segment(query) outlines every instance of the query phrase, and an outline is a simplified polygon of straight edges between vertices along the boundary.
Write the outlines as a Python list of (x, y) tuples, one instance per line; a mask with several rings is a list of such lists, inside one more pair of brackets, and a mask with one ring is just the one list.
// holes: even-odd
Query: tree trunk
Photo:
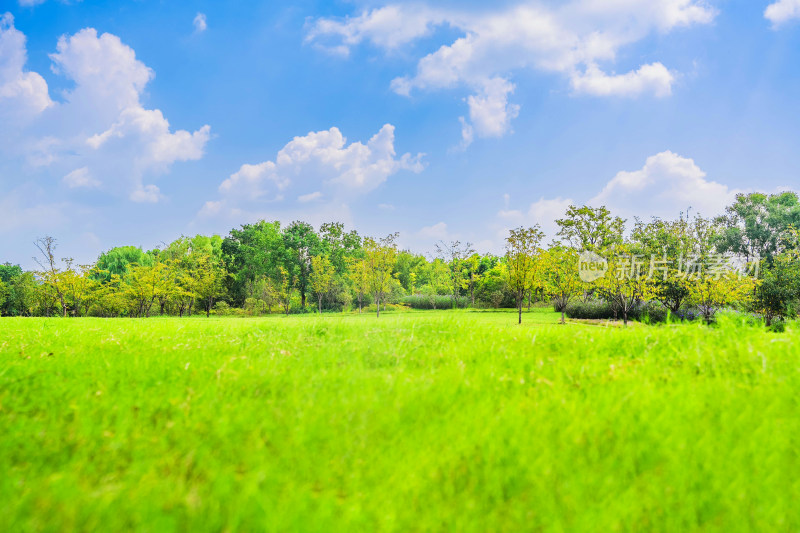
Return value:
[(561, 323), (564, 324), (565, 324), (565, 311), (563, 307), (562, 306), (561, 317)]
[(321, 309), (321, 305), (322, 297), (320, 294), (318, 297), (318, 307), (319, 313), (320, 315), (322, 311)]
[(623, 311), (623, 323), (625, 327), (627, 327), (628, 321), (628, 312), (626, 308), (624, 308)]
[(380, 295), (376, 296), (376, 304), (377, 316), (379, 319), (380, 313)]
[(521, 326), (522, 318), (523, 298), (521, 297), (519, 298), (518, 299), (518, 324), (520, 324)]

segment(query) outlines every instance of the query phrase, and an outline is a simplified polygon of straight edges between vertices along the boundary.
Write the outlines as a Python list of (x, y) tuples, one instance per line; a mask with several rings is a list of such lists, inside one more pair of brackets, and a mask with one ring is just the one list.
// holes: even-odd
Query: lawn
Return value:
[(336, 315), (251, 318), (51, 319), (0, 319), (0, 531), (144, 530), (179, 531), (554, 531), (799, 530), (800, 519), (800, 330), (777, 334), (728, 322), (712, 328), (696, 325), (608, 328), (590, 324), (557, 324), (559, 314), (534, 309), (518, 328), (514, 313), (451, 311), (402, 313), (373, 316)]

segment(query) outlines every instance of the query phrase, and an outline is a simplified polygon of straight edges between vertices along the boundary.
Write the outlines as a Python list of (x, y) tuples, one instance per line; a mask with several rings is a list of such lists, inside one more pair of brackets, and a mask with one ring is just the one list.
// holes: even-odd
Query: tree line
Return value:
[[(298, 220), (284, 227), (278, 222), (262, 221), (233, 229), (226, 235), (183, 237), (148, 252), (134, 246), (119, 246), (102, 253), (92, 265), (77, 265), (71, 258), (61, 258), (56, 239), (43, 236), (35, 242), (37, 269), (31, 272), (7, 263), (0, 265), (0, 314), (7, 316), (61, 316), (144, 317), (158, 315), (302, 313), (353, 310), (379, 313), (391, 306), (426, 308), (477, 307), (516, 307), (521, 323), (523, 308), (542, 302), (565, 314), (572, 305), (600, 301), (625, 323), (637, 308), (661, 309), (677, 317), (689, 308), (710, 322), (719, 309), (729, 307), (763, 316), (767, 322), (794, 317), (800, 295), (799, 245), (800, 201), (796, 193), (739, 195), (723, 215), (712, 218), (681, 216), (674, 219), (624, 220), (603, 207), (571, 206), (557, 222), (557, 237), (548, 244), (540, 227), (517, 228), (508, 232), (505, 255), (478, 254), (470, 244), (457, 241), (437, 243), (435, 256), (428, 257), (397, 248), (397, 233), (378, 238), (362, 236), (336, 222), (314, 227)], [(588, 281), (580, 273), (587, 252), (602, 261), (603, 273)]]

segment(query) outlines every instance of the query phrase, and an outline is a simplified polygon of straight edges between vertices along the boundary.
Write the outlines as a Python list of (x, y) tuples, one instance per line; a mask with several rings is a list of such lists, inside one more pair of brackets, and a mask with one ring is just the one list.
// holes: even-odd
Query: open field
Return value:
[(799, 530), (800, 510), (800, 331), (775, 334), (735, 324), (607, 328), (586, 324), (558, 325), (556, 313), (540, 310), (525, 314), (522, 328), (511, 313), (445, 311), (367, 316), (303, 316), (244, 319), (1, 319), (0, 332), (0, 531), (141, 530), (396, 531), (651, 530)]

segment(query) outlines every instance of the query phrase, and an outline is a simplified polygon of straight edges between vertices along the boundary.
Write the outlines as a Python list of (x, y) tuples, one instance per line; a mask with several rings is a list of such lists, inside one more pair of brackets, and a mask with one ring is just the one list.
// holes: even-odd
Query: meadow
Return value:
[(522, 327), (506, 312), (434, 311), (371, 315), (273, 316), (261, 318), (0, 319), (0, 531), (238, 531), (727, 531), (800, 529), (800, 334), (794, 327), (778, 334), (723, 318), (716, 327), (693, 324), (618, 328), (586, 323), (557, 324), (560, 315), (544, 308), (524, 313)]

